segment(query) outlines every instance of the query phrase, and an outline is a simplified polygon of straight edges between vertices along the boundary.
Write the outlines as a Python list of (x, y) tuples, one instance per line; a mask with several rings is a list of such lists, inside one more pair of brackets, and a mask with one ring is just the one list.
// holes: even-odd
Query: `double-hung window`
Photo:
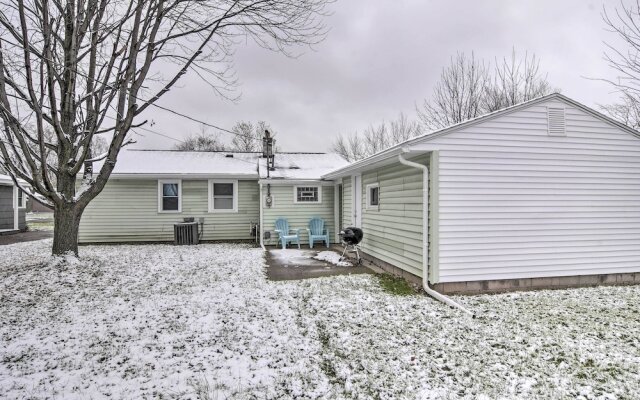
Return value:
[(320, 186), (294, 186), (294, 203), (321, 203), (322, 199), (322, 194)]
[(158, 183), (158, 212), (167, 213), (177, 213), (181, 212), (182, 199), (181, 182), (180, 180), (160, 180)]
[(233, 213), (238, 211), (238, 180), (209, 180), (209, 212), (220, 213)]

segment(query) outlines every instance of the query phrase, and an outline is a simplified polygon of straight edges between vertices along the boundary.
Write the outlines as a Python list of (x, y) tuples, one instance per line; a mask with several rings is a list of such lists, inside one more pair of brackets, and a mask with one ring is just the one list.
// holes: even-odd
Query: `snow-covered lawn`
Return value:
[(266, 282), (261, 251), (240, 245), (161, 246), (94, 246), (81, 248), (82, 261), (50, 261), (48, 256), (50, 240), (0, 247), (0, 398), (213, 398), (532, 398), (635, 398), (640, 391), (640, 287), (628, 287), (551, 291), (455, 298), (483, 316), (474, 320), (424, 296), (396, 296), (382, 290), (375, 276), (361, 275), (279, 282)]

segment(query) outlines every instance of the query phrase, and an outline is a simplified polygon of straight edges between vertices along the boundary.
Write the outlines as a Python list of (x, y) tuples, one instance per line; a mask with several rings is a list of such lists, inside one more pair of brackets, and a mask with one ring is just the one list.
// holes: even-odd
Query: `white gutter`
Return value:
[(330, 172), (321, 176), (322, 179), (330, 180), (358, 173), (362, 169), (368, 169), (373, 167), (373, 164), (386, 161), (400, 154), (405, 150), (397, 146), (394, 146), (370, 157), (354, 162), (343, 167)]
[(415, 162), (409, 161), (404, 158), (402, 153), (407, 153), (409, 151), (403, 148), (403, 152), (398, 155), (398, 159), (401, 164), (414, 168), (422, 170), (423, 176), (423, 222), (422, 233), (423, 241), (422, 248), (423, 252), (422, 269), (422, 282), (424, 291), (429, 295), (438, 300), (452, 307), (457, 308), (474, 317), (474, 314), (458, 303), (446, 296), (430, 288), (428, 280), (429, 273), (428, 266), (428, 226), (429, 190), (429, 171), (427, 166)]
[(261, 182), (259, 185), (259, 197), (260, 195), (259, 204), (260, 204), (259, 209), (259, 230), (258, 234), (260, 235), (260, 239), (259, 241), (260, 245), (264, 252), (265, 251), (266, 251), (263, 241), (264, 236), (263, 231), (263, 203), (264, 199), (263, 194), (263, 186)]

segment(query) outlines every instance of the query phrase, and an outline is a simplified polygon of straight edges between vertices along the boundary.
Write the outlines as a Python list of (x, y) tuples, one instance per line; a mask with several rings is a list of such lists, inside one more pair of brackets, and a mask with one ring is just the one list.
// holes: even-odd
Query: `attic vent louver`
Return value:
[(558, 107), (547, 107), (548, 125), (548, 136), (566, 136), (565, 110), (564, 108)]

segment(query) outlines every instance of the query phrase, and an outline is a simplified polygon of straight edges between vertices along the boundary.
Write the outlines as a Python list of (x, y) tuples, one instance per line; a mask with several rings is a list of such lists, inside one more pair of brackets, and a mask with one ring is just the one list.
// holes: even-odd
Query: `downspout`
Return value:
[(259, 198), (260, 196), (259, 202), (260, 206), (259, 207), (259, 230), (258, 234), (260, 235), (259, 243), (264, 252), (266, 249), (263, 242), (264, 235), (263, 232), (263, 199), (264, 201), (263, 194), (263, 186), (261, 182), (259, 185), (259, 194), (260, 192)]
[[(422, 284), (425, 292), (432, 297), (452, 307), (457, 308), (474, 317), (476, 316), (464, 307), (450, 298), (430, 288), (428, 280), (429, 273), (428, 264), (428, 255), (429, 251), (428, 244), (428, 226), (429, 216), (428, 212), (429, 208), (429, 171), (427, 166), (425, 165), (410, 161), (405, 159), (402, 153), (398, 155), (398, 159), (401, 164), (414, 168), (422, 170), (423, 176), (423, 220), (422, 235), (423, 239), (422, 248), (423, 252), (422, 263)], [(403, 150), (403, 154), (408, 151)]]

